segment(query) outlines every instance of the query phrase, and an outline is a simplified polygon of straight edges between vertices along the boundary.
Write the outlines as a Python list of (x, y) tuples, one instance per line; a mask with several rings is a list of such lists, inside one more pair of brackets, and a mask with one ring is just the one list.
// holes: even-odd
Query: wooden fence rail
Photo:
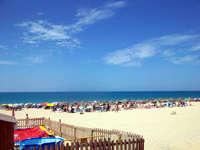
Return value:
[(126, 138), (126, 140), (132, 138), (136, 138), (134, 139), (141, 138), (142, 138), (140, 135), (134, 134), (130, 132), (115, 130), (110, 130), (95, 128), (96, 129), (92, 129), (92, 136), (95, 136), (104, 135), (104, 138), (109, 138), (113, 139), (113, 138), (117, 140), (121, 139), (125, 140)]
[(74, 139), (84, 137), (97, 137), (94, 139), (102, 139), (102, 137), (107, 139), (109, 138), (113, 140), (117, 140), (121, 139), (123, 140), (131, 138), (137, 139), (138, 138), (142, 138), (142, 136), (128, 132), (116, 130), (109, 130), (96, 128), (92, 128), (80, 127), (63, 123), (62, 123), (60, 119), (59, 122), (50, 120), (50, 118), (48, 119), (45, 118), (44, 121), (45, 126), (48, 128), (52, 129), (55, 133), (55, 134), (60, 136), (66, 139)]
[[(54, 148), (53, 145), (47, 146), (43, 149), (46, 150), (144, 150), (144, 139), (140, 139), (134, 140), (135, 139), (123, 140), (119, 140), (114, 141), (114, 140), (111, 141), (110, 139), (106, 140), (107, 139), (101, 140), (102, 139), (98, 140), (93, 140), (95, 141), (90, 140), (90, 142), (80, 143), (82, 142), (72, 142), (71, 144), (67, 143), (64, 145), (62, 142), (59, 146), (57, 145), (56, 144)], [(39, 150), (42, 150), (42, 147), (39, 147)], [(36, 148), (33, 148), (33, 150), (36, 150)]]
[(45, 125), (44, 122), (45, 119), (43, 118), (33, 118), (31, 119), (18, 119), (17, 122), (17, 128), (29, 128), (37, 126), (44, 126)]

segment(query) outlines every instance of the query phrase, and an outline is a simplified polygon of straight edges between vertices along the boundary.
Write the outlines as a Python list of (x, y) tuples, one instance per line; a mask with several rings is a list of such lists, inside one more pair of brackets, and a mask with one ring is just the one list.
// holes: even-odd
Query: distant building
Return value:
[(14, 150), (14, 128), (16, 123), (16, 119), (14, 117), (2, 114), (0, 114), (0, 150)]

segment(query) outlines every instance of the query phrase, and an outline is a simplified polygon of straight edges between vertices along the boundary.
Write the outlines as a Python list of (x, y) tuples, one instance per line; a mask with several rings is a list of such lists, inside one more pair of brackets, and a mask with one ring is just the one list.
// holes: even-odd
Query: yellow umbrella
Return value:
[(56, 134), (51, 130), (47, 129), (43, 126), (40, 126), (40, 129), (44, 131), (49, 135), (55, 136), (54, 135)]
[(53, 107), (55, 105), (53, 104), (46, 104), (46, 106)]

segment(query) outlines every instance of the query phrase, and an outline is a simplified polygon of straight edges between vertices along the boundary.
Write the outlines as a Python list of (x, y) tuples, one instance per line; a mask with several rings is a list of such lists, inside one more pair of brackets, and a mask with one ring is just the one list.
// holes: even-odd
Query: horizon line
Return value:
[(105, 91), (101, 90), (97, 91), (91, 91), (87, 90), (89, 91), (0, 91), (0, 93), (38, 93), (36, 92), (40, 93), (53, 92), (53, 93), (60, 92), (67, 92), (65, 93), (70, 92), (68, 93), (73, 92), (83, 92), (81, 93), (88, 92), (200, 92), (200, 90), (115, 90)]

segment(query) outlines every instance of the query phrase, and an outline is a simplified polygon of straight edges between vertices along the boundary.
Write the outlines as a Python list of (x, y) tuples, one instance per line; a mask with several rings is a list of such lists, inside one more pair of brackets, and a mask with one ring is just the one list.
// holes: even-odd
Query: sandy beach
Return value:
[[(164, 108), (142, 109), (125, 110), (117, 112), (94, 112), (84, 113), (84, 115), (81, 115), (78, 113), (52, 112), (51, 110), (37, 109), (25, 109), (21, 111), (17, 111), (15, 114), (17, 119), (21, 118), (25, 118), (25, 114), (28, 113), (30, 118), (41, 117), (52, 118), (50, 119), (58, 121), (60, 119), (65, 123), (74, 125), (79, 126), (95, 128), (113, 129), (117, 129), (126, 131), (130, 131), (134, 133), (141, 134), (145, 139), (145, 149), (150, 150), (198, 150), (200, 146), (200, 122), (199, 118), (200, 110), (200, 103), (193, 103), (192, 106), (184, 107)], [(11, 115), (11, 111), (0, 110), (0, 113), (8, 114)], [(176, 115), (171, 115), (172, 110), (176, 112)]]

